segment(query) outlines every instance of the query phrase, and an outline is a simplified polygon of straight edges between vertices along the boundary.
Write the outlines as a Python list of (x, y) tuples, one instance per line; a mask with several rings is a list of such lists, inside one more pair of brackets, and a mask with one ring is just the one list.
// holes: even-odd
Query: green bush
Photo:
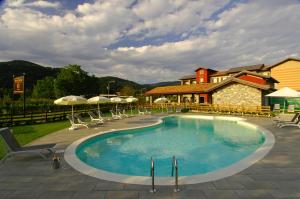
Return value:
[(185, 113), (189, 112), (189, 108), (185, 108), (181, 109), (182, 114), (183, 113)]

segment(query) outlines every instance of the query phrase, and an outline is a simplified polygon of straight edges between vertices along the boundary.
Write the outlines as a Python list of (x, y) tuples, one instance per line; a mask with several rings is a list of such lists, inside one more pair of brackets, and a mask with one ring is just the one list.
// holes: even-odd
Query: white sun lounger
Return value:
[(112, 119), (117, 120), (122, 119), (122, 117), (120, 115), (116, 114), (111, 110), (110, 110), (112, 117)]
[(144, 112), (139, 109), (138, 110), (138, 115), (145, 115), (145, 112)]
[(277, 127), (278, 126), (280, 128), (284, 127), (291, 126), (299, 127), (300, 129), (300, 115), (298, 115), (297, 119), (293, 122), (284, 122), (278, 123)]
[(91, 119), (91, 121), (94, 121), (98, 123), (99, 124), (103, 124), (104, 122), (104, 120), (100, 114), (97, 118), (96, 114), (95, 114), (92, 112), (88, 112), (89, 115)]
[(80, 123), (77, 118), (71, 116), (67, 116), (67, 117), (69, 120), (71, 124), (71, 127), (69, 127), (69, 130), (75, 130), (81, 127), (89, 128), (90, 127), (86, 124)]

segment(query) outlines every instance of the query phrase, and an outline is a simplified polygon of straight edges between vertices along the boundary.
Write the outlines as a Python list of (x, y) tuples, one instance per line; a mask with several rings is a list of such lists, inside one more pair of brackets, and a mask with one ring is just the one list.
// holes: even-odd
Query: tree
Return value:
[(79, 65), (68, 65), (61, 70), (56, 79), (54, 83), (54, 89), (56, 97), (60, 97), (68, 95), (93, 95), (98, 94), (98, 83), (97, 78), (93, 76), (89, 76), (87, 72), (83, 71)]
[(40, 80), (38, 80), (36, 85), (34, 87), (32, 95), (33, 98), (47, 98), (51, 99), (55, 98), (54, 88), (54, 84), (55, 78), (53, 77), (45, 77), (44, 79)]
[(123, 86), (123, 87), (120, 91), (121, 95), (128, 96), (133, 96), (135, 92), (135, 89), (132, 87), (128, 85), (127, 85)]

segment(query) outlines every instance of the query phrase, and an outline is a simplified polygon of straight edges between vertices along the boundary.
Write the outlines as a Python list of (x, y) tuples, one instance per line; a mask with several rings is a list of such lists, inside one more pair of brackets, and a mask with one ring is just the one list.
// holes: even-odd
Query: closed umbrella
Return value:
[(169, 100), (167, 98), (163, 97), (161, 98), (157, 98), (155, 101), (154, 99), (154, 103), (165, 103)]
[(128, 102), (124, 99), (119, 97), (112, 97), (114, 98), (110, 98), (110, 100), (112, 103), (116, 103), (116, 112), (117, 110), (117, 105), (120, 103), (126, 103)]
[(109, 103), (110, 101), (110, 99), (102, 96), (94, 96), (96, 97), (89, 98), (87, 101), (88, 104), (97, 104), (98, 108), (98, 113), (100, 119), (101, 114), (100, 116), (100, 104), (102, 104)]
[(154, 103), (159, 104), (161, 104), (162, 111), (163, 113), (164, 106), (163, 108), (163, 104), (167, 102), (169, 100), (167, 98), (163, 97), (161, 98), (156, 98), (158, 99), (154, 100)]
[(61, 105), (71, 105), (72, 107), (72, 119), (74, 115), (74, 113), (73, 106), (75, 105), (86, 104), (87, 102), (87, 101), (84, 97), (71, 95), (70, 96), (66, 96), (58, 99), (54, 101), (54, 104)]
[[(293, 89), (286, 87), (283, 88), (279, 90), (274, 92), (267, 95), (265, 96), (270, 97), (275, 97), (279, 98), (277, 97), (284, 98), (300, 98), (300, 92), (297, 91)], [(284, 102), (284, 106), (283, 113), (285, 110), (285, 99)]]
[(133, 97), (129, 97), (125, 99), (129, 104), (130, 102), (131, 114), (132, 116), (132, 107), (131, 103), (139, 101), (138, 100), (138, 99)]

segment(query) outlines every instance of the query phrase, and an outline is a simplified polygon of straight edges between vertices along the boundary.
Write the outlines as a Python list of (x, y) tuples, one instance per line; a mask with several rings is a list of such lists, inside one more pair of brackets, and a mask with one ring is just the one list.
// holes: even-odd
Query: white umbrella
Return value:
[(98, 108), (98, 113), (100, 119), (101, 114), (100, 116), (100, 104), (102, 104), (109, 103), (110, 101), (110, 99), (102, 96), (94, 96), (96, 97), (89, 98), (87, 101), (88, 104), (97, 104)]
[(70, 96), (66, 96), (58, 99), (54, 101), (54, 104), (61, 105), (71, 105), (72, 107), (72, 119), (74, 114), (73, 107), (74, 105), (85, 104), (87, 103), (87, 100), (83, 97), (79, 96), (75, 96), (71, 95)]
[(117, 110), (117, 105), (120, 103), (126, 103), (128, 102), (124, 99), (119, 97), (112, 97), (114, 98), (110, 98), (110, 100), (112, 103), (116, 103), (116, 112)]
[(154, 100), (154, 103), (159, 104), (161, 104), (161, 107), (163, 113), (164, 105), (162, 105), (168, 101), (168, 99), (164, 97), (160, 98), (156, 98), (158, 99)]
[(167, 98), (163, 97), (161, 98), (157, 98), (155, 101), (154, 99), (154, 103), (165, 103), (169, 100)]
[[(293, 89), (286, 87), (283, 88), (279, 90), (274, 92), (267, 95), (265, 96), (269, 97), (273, 97), (290, 98), (300, 98), (300, 92), (297, 91)], [(285, 110), (285, 99), (284, 102), (284, 106), (283, 113)]]
[(132, 116), (132, 108), (131, 103), (139, 101), (138, 100), (138, 99), (133, 97), (129, 97), (125, 99), (129, 104), (130, 102), (131, 114)]

